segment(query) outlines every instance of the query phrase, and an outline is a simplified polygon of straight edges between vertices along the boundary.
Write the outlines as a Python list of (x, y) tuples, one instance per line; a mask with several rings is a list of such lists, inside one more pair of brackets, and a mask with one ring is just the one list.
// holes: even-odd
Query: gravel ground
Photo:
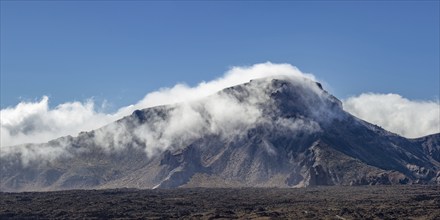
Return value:
[(89, 190), (77, 190), (46, 192), (0, 193), (0, 219), (107, 219), (111, 218), (118, 219), (232, 219), (240, 218), (254, 219), (440, 219), (440, 186), (427, 186), (414, 185), (410, 186), (373, 186), (351, 187), (320, 187), (295, 189), (262, 188), (220, 189), (200, 188), (147, 190), (131, 189)]

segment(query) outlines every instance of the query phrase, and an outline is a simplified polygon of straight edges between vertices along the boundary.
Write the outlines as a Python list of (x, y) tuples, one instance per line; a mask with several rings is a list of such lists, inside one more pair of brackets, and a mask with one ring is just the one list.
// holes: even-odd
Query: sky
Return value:
[[(344, 1), (270, 1), (222, 1), (212, 2), (190, 1), (183, 2), (171, 1), (164, 2), (154, 1), (1, 1), (0, 39), (1, 109), (17, 109), (20, 103), (46, 103), (49, 110), (66, 103), (79, 103), (87, 107), (92, 102), (94, 111), (110, 114), (137, 103), (150, 93), (182, 83), (194, 88), (202, 81), (211, 81), (221, 77), (233, 67), (250, 66), (261, 63), (287, 63), (298, 68), (304, 73), (311, 73), (333, 94), (342, 100), (350, 100), (350, 109), (360, 115), (371, 115), (360, 110), (367, 103), (371, 107), (369, 93), (388, 100), (387, 94), (394, 95), (394, 102), (416, 104), (411, 112), (419, 109), (418, 104), (434, 104), (434, 116), (438, 105), (440, 90), (439, 1), (370, 1), (366, 2)], [(356, 102), (353, 97), (363, 98), (369, 102)], [(435, 127), (438, 122), (430, 120)]]
[(355, 2), (345, 1), (323, 2), (319, 1), (311, 2), (300, 1), (294, 2), (198, 2), (92, 1), (1, 1), (1, 108), (12, 106), (23, 100), (32, 101), (48, 95), (52, 106), (68, 101), (82, 101), (93, 97), (100, 102), (107, 100), (111, 110), (135, 102), (149, 92), (181, 82), (192, 85), (219, 77), (232, 66), (250, 65), (263, 62), (290, 63), (303, 71), (312, 73), (330, 85), (332, 92), (341, 99), (364, 92), (397, 93), (411, 99), (433, 100), (439, 98), (439, 1), (419, 1)]

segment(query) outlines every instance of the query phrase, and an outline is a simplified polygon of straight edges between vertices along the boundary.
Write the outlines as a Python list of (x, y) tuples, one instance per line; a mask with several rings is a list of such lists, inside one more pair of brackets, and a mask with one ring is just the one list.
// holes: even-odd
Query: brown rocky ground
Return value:
[(294, 189), (266, 188), (218, 189), (199, 188), (147, 190), (129, 189), (94, 190), (81, 190), (46, 192), (0, 193), (0, 219), (72, 219), (76, 218), (87, 219), (167, 219), (171, 218), (188, 219), (232, 219), (236, 218), (255, 219), (440, 219), (440, 186), (425, 186), (413, 185), (411, 186), (373, 186), (351, 187), (321, 187)]

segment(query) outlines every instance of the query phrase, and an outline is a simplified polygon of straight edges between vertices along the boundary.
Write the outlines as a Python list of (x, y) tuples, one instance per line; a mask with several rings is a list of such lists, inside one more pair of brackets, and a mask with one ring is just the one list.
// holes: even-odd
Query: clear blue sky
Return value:
[(1, 1), (1, 107), (13, 106), (22, 100), (38, 100), (44, 95), (50, 95), (52, 106), (68, 101), (83, 101), (93, 96), (97, 101), (108, 100), (115, 108), (134, 103), (150, 91), (180, 82), (194, 85), (203, 80), (211, 80), (223, 74), (230, 66), (251, 64), (268, 61), (293, 64), (306, 72), (311, 72), (331, 85), (333, 93), (340, 98), (345, 98), (365, 92), (396, 93), (411, 99), (434, 100), (439, 98), (440, 77), (439, 72), (439, 1), (387, 1), (355, 2), (343, 1), (325, 2), (321, 1), (271, 2), (203, 2), (83, 1)]

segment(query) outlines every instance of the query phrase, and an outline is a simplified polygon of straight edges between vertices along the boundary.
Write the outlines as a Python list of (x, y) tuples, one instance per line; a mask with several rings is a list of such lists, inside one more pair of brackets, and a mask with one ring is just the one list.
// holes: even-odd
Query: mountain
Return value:
[(322, 185), (418, 184), (440, 184), (440, 133), (417, 139), (407, 139), (357, 118), (344, 111), (339, 100), (324, 90), (320, 84), (305, 78), (280, 76), (255, 80), (228, 88), (200, 100), (137, 110), (130, 115), (94, 131), (80, 133), (77, 137), (66, 136), (43, 144), (28, 144), (1, 149), (1, 191), (37, 191), (71, 189), (93, 189), (126, 187), (143, 188), (208, 187), (302, 187)]

